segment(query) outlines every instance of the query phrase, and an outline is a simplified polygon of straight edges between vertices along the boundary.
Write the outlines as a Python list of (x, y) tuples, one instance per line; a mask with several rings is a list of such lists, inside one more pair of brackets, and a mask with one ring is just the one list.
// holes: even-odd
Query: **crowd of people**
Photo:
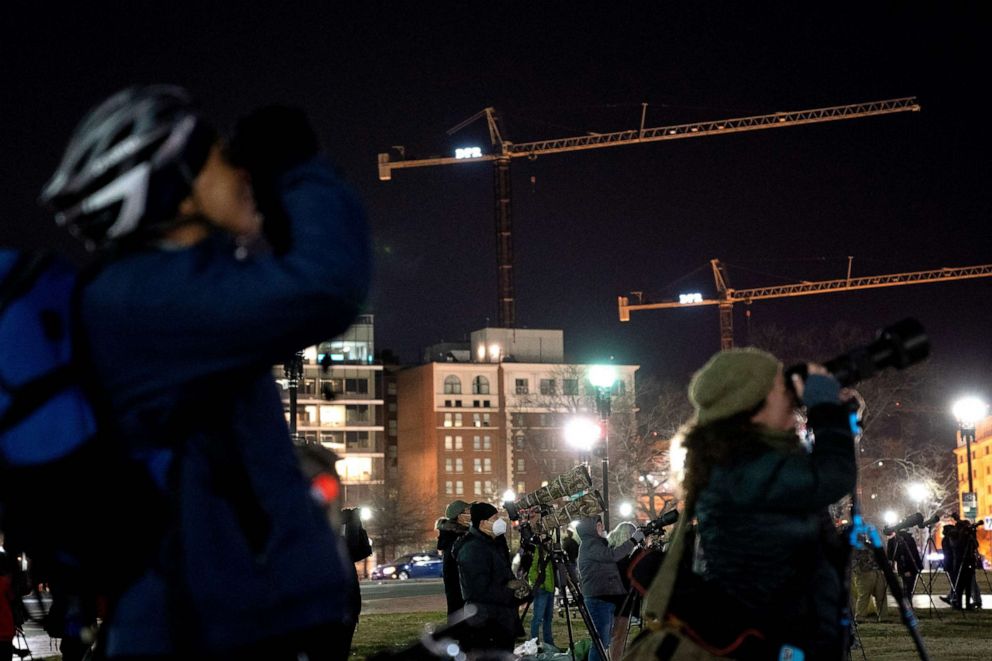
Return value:
[[(139, 476), (162, 495), (154, 545), (131, 558), (133, 575), (70, 596), (84, 607), (63, 623), (65, 659), (77, 658), (92, 643), (97, 601), (101, 604), (98, 648), (105, 659), (163, 661), (206, 658), (346, 659), (361, 603), (352, 561), (368, 554), (367, 539), (346, 548), (339, 538), (332, 459), (321, 476), (305, 474), (287, 432), (283, 406), (270, 374), (272, 364), (346, 329), (362, 307), (370, 280), (370, 241), (362, 206), (324, 158), (304, 112), (280, 106), (249, 112), (229, 134), (216, 130), (181, 87), (154, 85), (128, 88), (99, 103), (80, 123), (40, 201), (96, 254), (75, 296), (80, 354), (90, 391), (99, 393), (100, 418)], [(670, 657), (680, 647), (737, 658), (839, 659), (844, 657), (847, 551), (827, 507), (855, 490), (855, 428), (849, 397), (822, 365), (805, 365), (805, 375), (785, 372), (777, 357), (754, 348), (720, 351), (693, 376), (688, 393), (695, 415), (675, 440), (683, 456), (683, 517), (640, 610), (645, 629), (628, 654), (631, 659)], [(509, 651), (524, 634), (519, 609), (529, 603), (532, 637), (553, 648), (555, 600), (567, 581), (577, 581), (592, 628), (610, 660), (593, 645), (589, 661), (615, 661), (624, 649), (633, 609), (626, 566), (645, 533), (625, 521), (609, 534), (600, 517), (585, 517), (560, 540), (564, 561), (551, 559), (552, 543), (538, 536), (520, 545), (527, 557), (515, 573), (506, 539), (508, 520), (490, 503), (453, 501), (437, 526), (447, 610), (453, 621), (470, 605), (462, 642), (467, 650)], [(972, 524), (962, 521), (944, 528), (945, 567), (954, 578), (947, 600), (955, 608), (980, 608)], [(885, 615), (885, 583), (872, 556), (858, 550), (852, 570), (856, 618)], [(910, 593), (922, 568), (916, 544), (898, 531), (888, 543), (888, 559)], [(16, 601), (6, 556), (0, 556), (0, 659), (12, 650), (13, 616), (3, 603)]]
[[(443, 557), (443, 580), (449, 617), (457, 617), (466, 604), (476, 607), (476, 613), (461, 630), (462, 643), (466, 649), (481, 649), (510, 652), (524, 631), (519, 609), (526, 602), (531, 613), (530, 638), (540, 640), (546, 650), (558, 650), (552, 626), (556, 605), (556, 590), (566, 607), (566, 572), (577, 584), (597, 635), (607, 650), (614, 648), (611, 641), (627, 635), (626, 623), (632, 606), (626, 568), (634, 551), (645, 539), (645, 534), (630, 522), (621, 522), (608, 536), (601, 517), (585, 517), (578, 521), (574, 531), (567, 527), (561, 542), (561, 560), (556, 564), (552, 559), (556, 543), (549, 535), (536, 534), (530, 539), (522, 540), (516, 556), (512, 558), (506, 538), (507, 520), (494, 505), (456, 500), (447, 505), (444, 517), (437, 521), (438, 547)], [(589, 655), (590, 661), (605, 661), (594, 645)]]

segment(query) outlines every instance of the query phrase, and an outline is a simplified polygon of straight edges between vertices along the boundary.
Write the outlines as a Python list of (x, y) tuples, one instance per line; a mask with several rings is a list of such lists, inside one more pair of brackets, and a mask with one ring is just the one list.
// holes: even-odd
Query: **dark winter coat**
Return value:
[(905, 531), (897, 531), (894, 536), (887, 541), (887, 557), (894, 566), (896, 572), (903, 575), (916, 575), (922, 571), (923, 565), (916, 543), (911, 534)]
[(581, 540), (578, 556), (578, 565), (581, 582), (581, 592), (586, 596), (601, 598), (612, 598), (625, 594), (624, 588), (617, 562), (630, 554), (635, 544), (630, 540), (610, 549), (606, 539), (597, 535), (595, 518), (583, 518), (575, 528)]
[(462, 608), (464, 601), (461, 592), (457, 563), (452, 552), (455, 543), (468, 532), (468, 528), (459, 524), (455, 521), (442, 519), (437, 523), (438, 533), (437, 549), (441, 551), (443, 560), (442, 569), (442, 576), (446, 595), (447, 611), (450, 614)]
[(706, 579), (737, 599), (760, 621), (785, 631), (795, 642), (835, 641), (839, 633), (838, 621), (844, 600), (841, 573), (847, 557), (826, 508), (855, 489), (856, 467), (848, 411), (840, 405), (824, 404), (811, 409), (808, 422), (817, 442), (809, 454), (796, 443), (793, 449), (784, 449), (770, 440), (768, 446), (731, 465), (713, 467), (707, 486), (699, 493), (695, 509), (698, 525), (697, 563)]
[(283, 254), (238, 255), (232, 239), (219, 232), (189, 248), (136, 250), (113, 258), (83, 290), (81, 315), (99, 385), (107, 392), (112, 413), (132, 454), (146, 464), (175, 502), (170, 534), (153, 564), (123, 595), (107, 625), (109, 654), (130, 656), (176, 654), (183, 644), (207, 654), (345, 619), (353, 570), (347, 565), (324, 511), (312, 500), (289, 438), (284, 411), (270, 368), (299, 349), (337, 335), (354, 320), (366, 293), (371, 263), (367, 227), (359, 203), (319, 158), (285, 172), (279, 183), (283, 204), (291, 222), (292, 246)]
[(476, 605), (480, 610), (480, 618), (511, 632), (518, 626), (514, 593), (507, 585), (514, 577), (507, 555), (506, 546), (501, 538), (492, 538), (473, 526), (466, 535), (455, 543), (453, 552), (458, 566), (462, 595), (466, 603)]

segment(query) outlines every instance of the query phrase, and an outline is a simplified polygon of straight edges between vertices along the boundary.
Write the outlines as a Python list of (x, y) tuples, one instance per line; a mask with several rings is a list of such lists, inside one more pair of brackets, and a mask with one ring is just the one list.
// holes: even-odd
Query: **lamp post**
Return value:
[(953, 414), (958, 423), (959, 436), (965, 442), (967, 462), (968, 492), (962, 495), (962, 511), (963, 518), (973, 521), (977, 515), (977, 496), (974, 491), (971, 454), (971, 444), (974, 440), (976, 423), (987, 415), (988, 405), (977, 397), (969, 396), (957, 400), (953, 406)]
[[(359, 510), (359, 516), (362, 523), (364, 523), (371, 520), (373, 516), (373, 511), (370, 507), (362, 506)], [(369, 578), (368, 565), (368, 556), (363, 559), (363, 578)]]
[(304, 354), (302, 350), (294, 353), (284, 365), (284, 374), (286, 378), (289, 397), (289, 429), (291, 438), (294, 443), (300, 443), (300, 436), (298, 432), (297, 406), (299, 381), (303, 374), (303, 368)]
[(594, 365), (589, 368), (588, 373), (589, 381), (596, 391), (596, 399), (597, 411), (602, 424), (602, 454), (601, 459), (602, 481), (602, 495), (604, 503), (604, 526), (608, 531), (610, 528), (609, 473), (609, 442), (608, 433), (609, 419), (611, 412), (611, 393), (613, 386), (617, 379), (617, 373), (615, 367), (608, 365)]
[[(912, 482), (906, 485), (906, 490), (909, 497), (912, 501), (916, 503), (917, 511), (921, 513), (923, 509), (929, 509), (924, 507), (924, 502), (930, 498), (931, 494), (930, 490), (927, 485), (922, 482)], [(925, 555), (925, 545), (920, 543), (920, 529), (918, 525), (914, 535), (913, 533), (914, 543), (924, 551), (923, 555)], [(927, 518), (927, 514), (923, 514), (924, 520)]]

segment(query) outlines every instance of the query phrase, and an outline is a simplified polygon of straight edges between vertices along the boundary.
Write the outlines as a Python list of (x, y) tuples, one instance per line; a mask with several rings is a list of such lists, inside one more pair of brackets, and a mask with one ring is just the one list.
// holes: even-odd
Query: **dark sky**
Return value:
[[(480, 123), (449, 140), (444, 131), (490, 104), (503, 113), (507, 138), (519, 141), (636, 127), (646, 100), (649, 126), (917, 95), (923, 112), (813, 126), (541, 157), (534, 162), (514, 161), (513, 206), (518, 326), (564, 328), (568, 353), (577, 361), (610, 354), (661, 376), (683, 378), (719, 346), (715, 308), (639, 313), (626, 326), (617, 322), (615, 296), (635, 289), (670, 298), (683, 290), (714, 292), (707, 260), (717, 257), (729, 264), (732, 287), (843, 277), (851, 254), (856, 276), (990, 262), (989, 114), (983, 100), (988, 81), (990, 22), (970, 3), (759, 3), (563, 3), (529, 2), (381, 3), (311, 3), (309, 8), (244, 9), (249, 3), (100, 3), (105, 8), (3, 10), (0, 245), (70, 247), (70, 243), (33, 204), (77, 120), (88, 107), (116, 89), (137, 82), (175, 82), (189, 87), (221, 126), (253, 106), (274, 101), (305, 105), (333, 158), (365, 199), (375, 233), (379, 262), (370, 310), (377, 315), (378, 343), (413, 361), (426, 343), (461, 339), (495, 317), (495, 248), (491, 168), (485, 164), (397, 172), (388, 184), (376, 178), (376, 154), (400, 143), (413, 155), (445, 154), (485, 136)], [(790, 299), (753, 305), (752, 328), (828, 326), (838, 319), (874, 329), (905, 316), (917, 316), (931, 332), (934, 358), (962, 383), (992, 395), (992, 279)], [(738, 340), (744, 340), (743, 310), (737, 310)]]

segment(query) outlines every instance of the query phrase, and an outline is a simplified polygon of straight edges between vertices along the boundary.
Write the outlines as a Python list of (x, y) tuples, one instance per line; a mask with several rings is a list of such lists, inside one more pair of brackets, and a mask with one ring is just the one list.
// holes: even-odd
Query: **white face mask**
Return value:
[(506, 521), (502, 519), (497, 519), (492, 525), (492, 531), (494, 536), (499, 536), (505, 534), (507, 527)]

